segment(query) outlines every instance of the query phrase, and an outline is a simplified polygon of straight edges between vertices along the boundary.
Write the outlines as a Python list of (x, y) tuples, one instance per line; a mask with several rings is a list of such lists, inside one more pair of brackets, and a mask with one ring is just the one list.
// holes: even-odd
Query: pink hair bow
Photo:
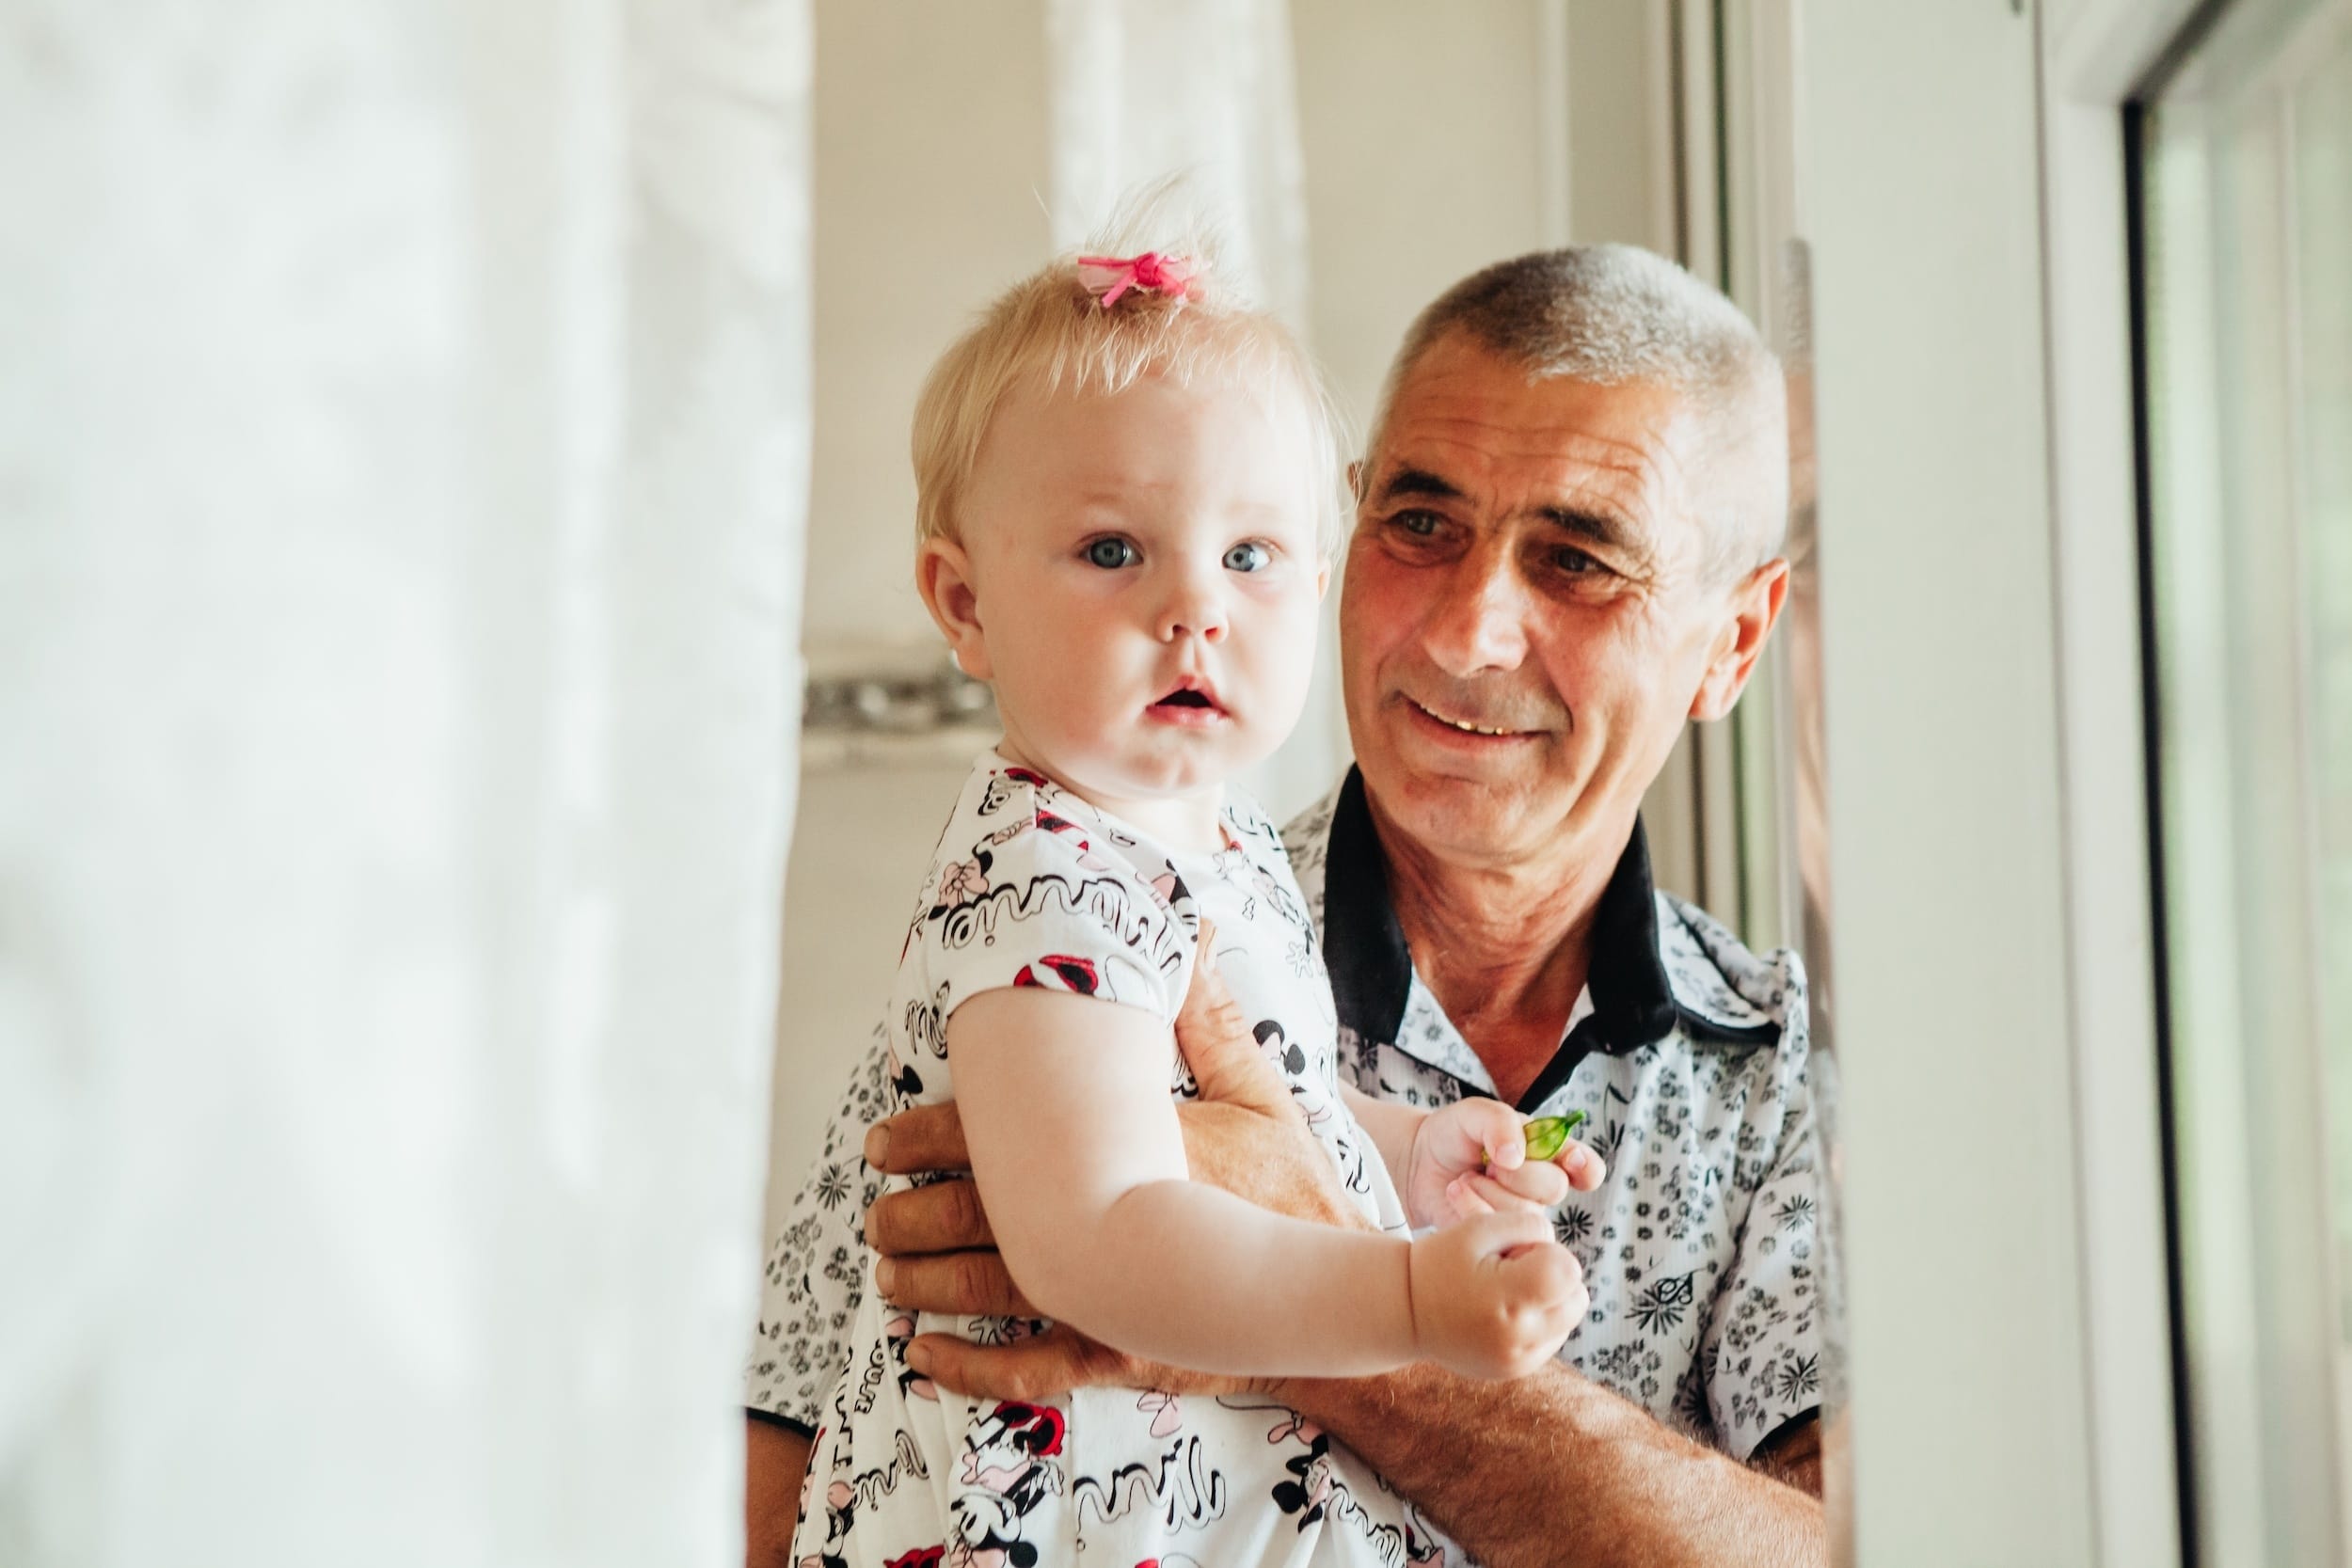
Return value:
[(1076, 261), (1080, 281), (1106, 309), (1131, 291), (1160, 293), (1184, 300), (1192, 299), (1200, 268), (1189, 260), (1149, 251), (1132, 258), (1081, 257)]

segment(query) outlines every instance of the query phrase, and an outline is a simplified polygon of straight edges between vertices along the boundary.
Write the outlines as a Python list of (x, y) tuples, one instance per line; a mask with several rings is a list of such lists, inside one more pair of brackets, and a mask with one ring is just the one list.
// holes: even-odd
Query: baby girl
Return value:
[[(1274, 827), (1226, 781), (1277, 748), (1301, 715), (1343, 505), (1335, 421), (1317, 372), (1277, 322), (1226, 296), (1216, 271), (1190, 249), (1057, 261), (1003, 294), (939, 362), (922, 394), (914, 426), (920, 594), (963, 671), (993, 685), (1005, 736), (969, 775), (916, 899), (886, 1018), (899, 1104), (956, 1102), (978, 1188), (1010, 1275), (1037, 1311), (1151, 1361), (1235, 1375), (1352, 1376), (1431, 1359), (1475, 1377), (1518, 1376), (1552, 1357), (1575, 1325), (1576, 1271), (1543, 1211), (1602, 1172), (1578, 1145), (1532, 1160), (1519, 1114), (1489, 1099), (1424, 1111), (1363, 1100), (1335, 1079), (1336, 1019), (1313, 929)], [(970, 1400), (929, 1383), (903, 1357), (918, 1331), (997, 1341), (1040, 1330), (1029, 1319), (914, 1319), (867, 1291), (846, 1368), (815, 1438), (794, 1557), (805, 1568), (931, 1565), (1396, 1563), (1441, 1560), (1447, 1549), (1409, 1505), (1310, 1425), (1267, 1401), (1088, 1388), (1051, 1404)], [(1170, 1027), (1198, 962), (1216, 965), (1369, 1224), (1352, 1230), (1283, 1217), (1189, 1179), (1174, 1099), (1195, 1092)]]

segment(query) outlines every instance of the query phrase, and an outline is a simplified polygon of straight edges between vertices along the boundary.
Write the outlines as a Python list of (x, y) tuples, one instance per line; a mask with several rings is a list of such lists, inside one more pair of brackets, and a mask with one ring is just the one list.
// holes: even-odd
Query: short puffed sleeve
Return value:
[(964, 800), (941, 845), (910, 940), (917, 946), (930, 1016), (940, 1030), (961, 1003), (988, 990), (1016, 987), (1058, 990), (1141, 1008), (1172, 1022), (1187, 985), (1198, 924), (1191, 897), (1177, 871), (1107, 819), (1080, 808), (1066, 794), (1012, 771), (994, 775)]

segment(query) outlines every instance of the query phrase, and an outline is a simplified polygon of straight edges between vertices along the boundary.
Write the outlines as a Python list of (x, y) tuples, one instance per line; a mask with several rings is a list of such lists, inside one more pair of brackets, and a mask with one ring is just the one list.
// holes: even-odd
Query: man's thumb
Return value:
[(1261, 1053), (1250, 1026), (1216, 969), (1213, 955), (1215, 926), (1203, 917), (1190, 985), (1175, 1022), (1176, 1040), (1205, 1100), (1246, 1105), (1268, 1111), (1292, 1109), (1287, 1083)]

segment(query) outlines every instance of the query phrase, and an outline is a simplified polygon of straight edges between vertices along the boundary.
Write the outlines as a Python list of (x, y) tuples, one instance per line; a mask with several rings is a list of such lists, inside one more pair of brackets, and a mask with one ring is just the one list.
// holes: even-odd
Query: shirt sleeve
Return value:
[(1732, 1269), (1713, 1300), (1701, 1358), (1719, 1448), (1743, 1462), (1772, 1434), (1820, 1406), (1821, 1351), (1817, 1314), (1816, 1254), (1819, 1159), (1804, 1031), (1803, 991), (1789, 1001), (1791, 1022), (1775, 1063), (1781, 1092), (1766, 1098), (1781, 1111), (1777, 1140), (1760, 1140), (1757, 1152), (1743, 1164), (1759, 1174)]
[(820, 1403), (851, 1360), (854, 1325), (867, 1275), (863, 1212), (881, 1190), (881, 1177), (865, 1164), (861, 1152), (866, 1129), (890, 1111), (886, 1037), (879, 1028), (826, 1131), (822, 1149), (788, 1207), (766, 1259), (759, 1311), (744, 1377), (744, 1405), (814, 1436)]
[(944, 848), (917, 929), (929, 1002), (909, 1023), (914, 1050), (944, 1058), (946, 1022), (962, 1003), (988, 990), (1028, 988), (1062, 991), (1136, 1006), (1172, 1022), (1182, 1003), (1194, 944), (1193, 901), (1180, 876), (1161, 859), (1146, 858), (1134, 843), (1114, 842), (1103, 827), (1066, 819), (1025, 790), (1001, 813), (978, 819), (986, 834), (961, 855)]

